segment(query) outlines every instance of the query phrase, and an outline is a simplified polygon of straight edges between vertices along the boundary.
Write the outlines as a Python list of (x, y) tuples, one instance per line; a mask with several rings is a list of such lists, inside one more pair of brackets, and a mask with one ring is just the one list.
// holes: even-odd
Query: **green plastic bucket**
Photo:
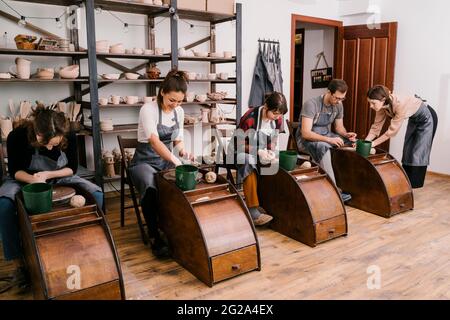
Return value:
[(33, 183), (25, 186), (22, 189), (23, 196), (24, 200), (24, 204), (28, 214), (36, 214), (45, 213), (51, 211), (52, 207), (52, 187), (50, 184), (42, 183)]
[(297, 152), (295, 151), (291, 151), (287, 150), (289, 151), (280, 151), (279, 162), (280, 166), (284, 169), (288, 171), (290, 171), (294, 169), (297, 163)]
[(362, 140), (358, 139), (356, 145), (356, 152), (362, 156), (364, 157), (368, 157), (369, 156), (372, 144), (372, 141)]
[(198, 169), (197, 167), (190, 165), (181, 165), (176, 167), (175, 172), (176, 170), (176, 184), (181, 190), (186, 191), (195, 189), (197, 183), (197, 179)]

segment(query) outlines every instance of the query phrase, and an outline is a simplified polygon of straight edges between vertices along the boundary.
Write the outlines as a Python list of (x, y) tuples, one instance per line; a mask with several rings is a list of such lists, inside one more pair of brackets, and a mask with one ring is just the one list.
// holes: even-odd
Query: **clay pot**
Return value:
[(79, 65), (71, 65), (64, 67), (60, 68), (59, 74), (61, 78), (66, 79), (74, 79), (78, 77), (80, 68)]

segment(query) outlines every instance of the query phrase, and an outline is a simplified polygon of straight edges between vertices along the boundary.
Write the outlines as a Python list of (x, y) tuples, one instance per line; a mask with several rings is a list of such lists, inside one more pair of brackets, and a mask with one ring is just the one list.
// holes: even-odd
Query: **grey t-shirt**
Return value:
[[(329, 131), (331, 131), (331, 125), (335, 119), (343, 119), (343, 105), (341, 101), (335, 106), (327, 106), (323, 104), (323, 96), (319, 96), (310, 99), (304, 103), (300, 116), (299, 122), (301, 123), (302, 119), (300, 118), (304, 117), (308, 118), (313, 119), (313, 126), (317, 122), (320, 112), (328, 113), (332, 113), (331, 121), (328, 126)], [(323, 111), (321, 110), (323, 106)]]

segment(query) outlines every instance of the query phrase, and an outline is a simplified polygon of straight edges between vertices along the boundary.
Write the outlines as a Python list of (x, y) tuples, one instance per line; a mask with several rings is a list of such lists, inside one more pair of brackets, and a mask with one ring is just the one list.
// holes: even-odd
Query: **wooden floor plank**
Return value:
[[(131, 208), (127, 211), (126, 226), (120, 229), (119, 203), (117, 198), (107, 200), (108, 213), (107, 217), (118, 249), (125, 281), (127, 299), (264, 299), (450, 299), (450, 191), (450, 177), (431, 174), (427, 176), (425, 187), (414, 191), (416, 209), (387, 219), (352, 208), (347, 207), (349, 235), (321, 244), (314, 248), (309, 247), (266, 228), (257, 229), (261, 250), (262, 270), (251, 272), (217, 284), (211, 289), (171, 259), (159, 260), (154, 257), (149, 248), (143, 245)], [(368, 266), (379, 266), (381, 273), (381, 288), (373, 290), (367, 288)], [(20, 293), (17, 289), (13, 289), (0, 296), (0, 299), (33, 299), (30, 292)], [(11, 272), (11, 265), (0, 259), (0, 276)]]

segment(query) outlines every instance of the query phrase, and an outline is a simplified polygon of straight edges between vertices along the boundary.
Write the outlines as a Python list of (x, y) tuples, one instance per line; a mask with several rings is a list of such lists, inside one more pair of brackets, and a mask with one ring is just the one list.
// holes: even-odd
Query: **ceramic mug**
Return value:
[(164, 49), (162, 48), (155, 48), (155, 55), (163, 55)]
[(119, 96), (112, 95), (111, 98), (111, 103), (115, 105), (120, 104), (121, 100), (121, 97)]
[(103, 106), (108, 104), (108, 99), (106, 98), (99, 98), (99, 104)]
[(153, 96), (145, 96), (147, 97), (143, 97), (143, 102), (145, 103), (149, 103), (154, 101), (157, 99)]
[(31, 61), (26, 59), (20, 58), (16, 58), (15, 62), (16, 64), (15, 66), (11, 66), (9, 70), (11, 74), (14, 74), (17, 78), (22, 79), (29, 79), (31, 74)]
[(134, 104), (138, 103), (139, 99), (139, 97), (137, 96), (126, 96), (124, 99), (124, 101), (128, 104)]

